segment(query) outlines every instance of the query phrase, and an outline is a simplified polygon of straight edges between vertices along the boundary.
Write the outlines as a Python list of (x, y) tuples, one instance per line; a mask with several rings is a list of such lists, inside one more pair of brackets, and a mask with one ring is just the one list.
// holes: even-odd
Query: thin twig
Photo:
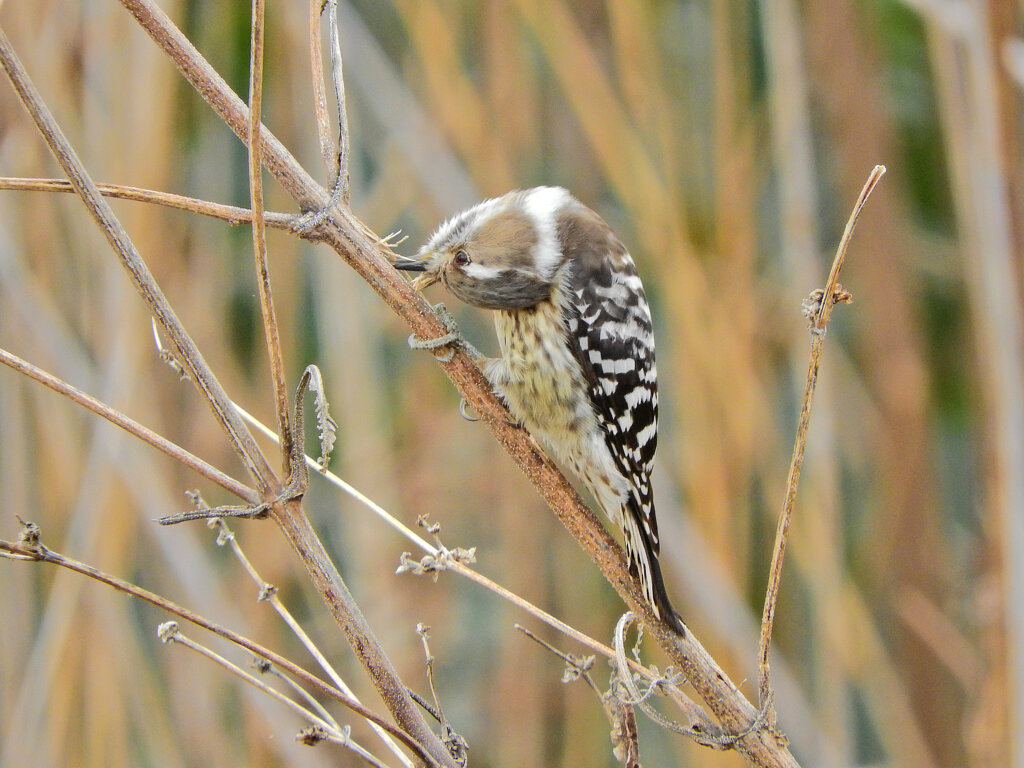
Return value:
[[(96, 183), (96, 189), (105, 197), (148, 203), (195, 213), (224, 221), (233, 227), (252, 223), (252, 211), (246, 208), (211, 202), (176, 194), (122, 185)], [(52, 179), (0, 177), (0, 190), (75, 193), (75, 189), (69, 181)], [(268, 227), (279, 230), (290, 230), (294, 221), (294, 214), (264, 211), (264, 219)]]
[[(280, 599), (276, 589), (265, 582), (245, 553), (233, 532), (222, 518), (215, 518), (209, 522), (219, 531), (217, 544), (227, 543), (236, 557), (253, 580), (260, 588), (261, 597), (270, 604), (324, 671), (338, 689), (355, 701), (359, 700)], [(388, 733), (372, 722), (371, 725), (392, 752), (409, 768), (413, 765)]]
[(273, 663), (321, 693), (337, 701), (365, 719), (380, 726), (429, 764), (436, 764), (435, 760), (411, 737), (373, 712), (284, 657), (230, 630), (159, 595), (44, 547), (36, 542), (20, 542), (16, 544), (0, 540), (0, 555), (22, 560), (28, 560), (56, 565), (81, 574), (149, 603), (184, 620), (201, 627)]
[(77, 404), (98, 415), (167, 455), (238, 497), (250, 503), (257, 503), (258, 493), (172, 442), (102, 402), (43, 370), (0, 348), (0, 362), (62, 395)]
[(327, 110), (326, 87), (323, 66), (321, 38), (322, 19), (324, 4), (323, 0), (309, 0), (309, 39), (311, 62), (312, 83), (314, 94), (314, 109), (321, 155), (329, 176), (336, 178), (338, 173), (338, 155), (334, 148), (334, 143), (331, 136), (330, 121)]
[[(328, 167), (334, 169), (334, 179), (329, 201), (319, 210), (308, 213), (295, 222), (295, 232), (306, 233), (318, 228), (324, 223), (339, 204), (347, 205), (350, 199), (349, 170), (349, 138), (342, 59), (339, 37), (337, 13), (337, 0), (325, 0), (325, 6), (328, 12), (328, 22), (334, 91), (337, 107), (338, 137), (337, 151), (334, 160), (328, 163)], [(317, 61), (314, 66), (314, 78), (323, 78), (322, 69)]]
[(167, 621), (158, 627), (158, 637), (164, 644), (178, 644), (214, 662), (247, 684), (288, 707), (308, 721), (340, 736), (341, 732), (336, 723), (312, 712), (216, 652), (183, 634), (175, 621)]
[(429, 649), (429, 637), (430, 627), (423, 623), (418, 623), (416, 628), (417, 634), (421, 637), (425, 658), (426, 674), (433, 701), (433, 707), (428, 709), (444, 730), (443, 740), (451, 755), (460, 766), (465, 766), (468, 759), (468, 743), (452, 727), (445, 714), (435, 687), (433, 669), (435, 660)]
[(594, 681), (590, 673), (595, 657), (580, 657), (564, 652), (545, 641), (525, 628), (517, 624), (515, 628), (546, 649), (563, 660), (566, 665), (561, 682), (568, 683), (581, 678), (597, 696), (612, 727), (611, 735), (613, 746), (613, 752), (623, 763), (626, 768), (639, 768), (639, 746), (634, 707), (611, 692), (604, 694)]
[[(566, 674), (583, 680), (600, 699), (602, 692), (593, 680), (589, 672), (593, 665), (594, 657), (579, 657), (560, 650), (521, 625), (515, 624), (514, 628), (553, 654), (562, 659), (566, 666)], [(566, 681), (565, 675), (562, 682)]]
[[(814, 308), (810, 318), (812, 334), (810, 359), (795, 441), (787, 482), (786, 494), (778, 523), (763, 612), (758, 656), (759, 670), (759, 702), (762, 709), (769, 707), (771, 696), (770, 671), (768, 656), (789, 529), (803, 462), (812, 406), (828, 321), (839, 290), (838, 279), (854, 229), (864, 205), (885, 171), (885, 166), (878, 165), (873, 169), (856, 202), (841, 239), (818, 307)], [(769, 715), (769, 724), (774, 728), (775, 718), (773, 710)]]
[(285, 674), (274, 665), (266, 660), (256, 657), (252, 658), (252, 668), (262, 675), (269, 675), (278, 679), (281, 683), (289, 688), (310, 707), (316, 712), (317, 716), (326, 722), (336, 731), (340, 733), (342, 728), (322, 704), (308, 691), (297, 682)]
[(270, 665), (270, 671), (302, 697), (317, 710), (316, 714), (219, 654), (181, 633), (175, 621), (163, 623), (157, 630), (161, 642), (180, 645), (210, 660), (241, 680), (271, 698), (286, 706), (311, 723), (323, 740), (346, 747), (372, 766), (383, 766), (380, 760), (351, 738), (349, 727), (341, 728), (312, 696), (292, 680)]
[(252, 11), (250, 60), (248, 148), (249, 183), (253, 218), (252, 227), (253, 251), (265, 337), (274, 392), (281, 448), (285, 457), (289, 456), (292, 440), (289, 413), (290, 404), (285, 376), (278, 324), (274, 306), (267, 257), (267, 247), (263, 210), (262, 155), (261, 124), (265, 38), (265, 0), (252, 0)]
[(340, 201), (348, 205), (350, 198), (349, 168), (350, 160), (350, 145), (345, 88), (343, 72), (343, 60), (339, 37), (338, 16), (338, 0), (327, 0), (329, 24), (329, 35), (331, 47), (332, 77), (335, 92), (338, 126), (338, 170), (332, 200), (336, 199), (340, 191)]

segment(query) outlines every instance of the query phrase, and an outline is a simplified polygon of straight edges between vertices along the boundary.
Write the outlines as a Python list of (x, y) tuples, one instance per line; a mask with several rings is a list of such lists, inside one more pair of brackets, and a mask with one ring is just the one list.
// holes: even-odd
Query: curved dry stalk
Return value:
[[(221, 220), (232, 226), (251, 224), (253, 216), (250, 209), (207, 201), (171, 193), (122, 185), (96, 183), (96, 189), (105, 197), (148, 203), (190, 212)], [(69, 181), (54, 179), (0, 177), (0, 190), (75, 193), (75, 189)], [(264, 211), (264, 219), (268, 227), (280, 230), (291, 230), (294, 220), (293, 214)]]
[[(809, 318), (812, 336), (810, 359), (792, 457), (787, 480), (786, 493), (778, 523), (763, 611), (758, 655), (759, 673), (759, 703), (762, 708), (770, 707), (771, 691), (768, 657), (789, 529), (802, 467), (811, 413), (828, 321), (835, 304), (850, 297), (837, 295), (841, 290), (838, 279), (854, 229), (865, 204), (886, 170), (884, 166), (877, 164), (870, 174), (856, 202), (839, 243), (819, 305), (812, 308)], [(773, 710), (768, 721), (774, 725), (775, 718)]]

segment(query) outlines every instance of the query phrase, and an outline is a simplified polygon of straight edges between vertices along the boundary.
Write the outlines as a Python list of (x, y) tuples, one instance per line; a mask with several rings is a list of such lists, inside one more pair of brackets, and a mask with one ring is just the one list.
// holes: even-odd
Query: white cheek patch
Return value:
[(534, 248), (537, 270), (545, 280), (550, 280), (561, 261), (561, 251), (557, 239), (557, 221), (560, 210), (572, 199), (568, 191), (560, 187), (538, 187), (528, 191), (523, 201), (524, 209), (537, 229), (538, 239)]
[(475, 263), (471, 263), (460, 268), (468, 277), (479, 280), (490, 280), (499, 277), (504, 270), (497, 266), (488, 266)]

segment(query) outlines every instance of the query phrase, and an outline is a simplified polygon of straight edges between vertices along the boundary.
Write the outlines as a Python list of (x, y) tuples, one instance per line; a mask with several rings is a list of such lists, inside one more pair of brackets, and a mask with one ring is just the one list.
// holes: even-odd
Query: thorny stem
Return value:
[[(759, 671), (759, 703), (762, 709), (769, 706), (771, 697), (770, 670), (768, 657), (789, 529), (803, 462), (812, 406), (825, 339), (826, 326), (836, 299), (836, 293), (839, 286), (838, 279), (854, 229), (864, 205), (886, 170), (884, 166), (878, 164), (872, 171), (857, 200), (840, 241), (821, 300), (820, 306), (811, 318), (811, 353), (783, 506), (778, 523), (763, 611), (758, 655)], [(768, 721), (774, 727), (775, 717), (772, 711)]]

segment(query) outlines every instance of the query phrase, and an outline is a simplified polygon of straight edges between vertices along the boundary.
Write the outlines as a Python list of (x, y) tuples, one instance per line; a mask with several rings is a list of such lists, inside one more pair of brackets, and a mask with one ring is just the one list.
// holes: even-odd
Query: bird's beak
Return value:
[(439, 277), (437, 272), (431, 270), (431, 253), (424, 257), (413, 259), (400, 258), (394, 265), (396, 269), (411, 272), (419, 272), (424, 274), (417, 275), (411, 282), (412, 287), (416, 290), (421, 290), (438, 281)]

